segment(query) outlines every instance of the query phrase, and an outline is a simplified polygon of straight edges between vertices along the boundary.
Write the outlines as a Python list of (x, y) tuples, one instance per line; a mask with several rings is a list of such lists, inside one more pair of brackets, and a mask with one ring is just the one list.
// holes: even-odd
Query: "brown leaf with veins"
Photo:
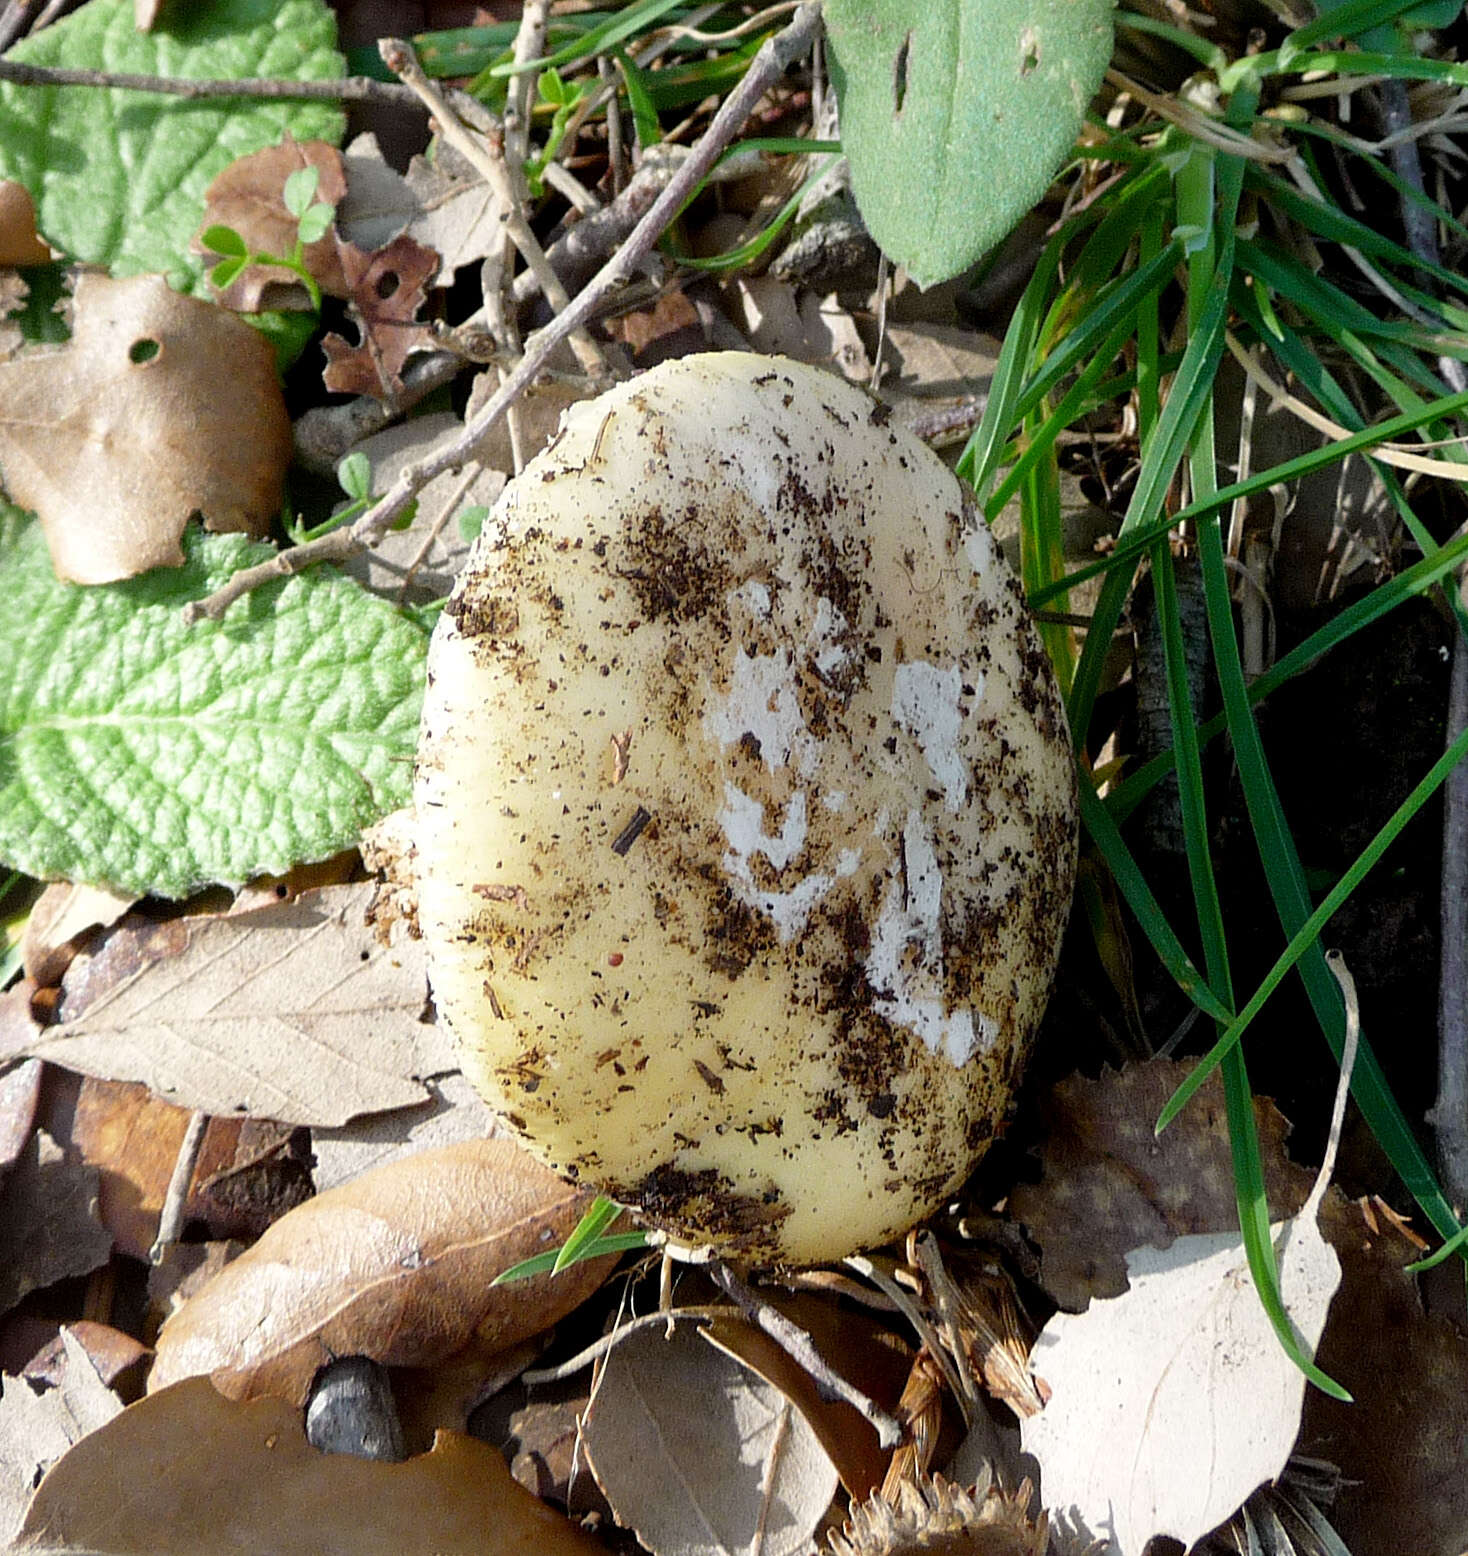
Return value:
[[(1048, 1135), (1040, 1152), (1044, 1172), (1039, 1184), (1020, 1184), (1011, 1197), (1010, 1214), (1026, 1225), (1042, 1252), (1041, 1285), (1065, 1311), (1082, 1312), (1092, 1297), (1115, 1297), (1127, 1290), (1125, 1253), (1142, 1246), (1167, 1248), (1178, 1235), (1236, 1230), (1237, 1213), (1222, 1079), (1215, 1073), (1160, 1138), (1153, 1129), (1163, 1106), (1191, 1070), (1192, 1062), (1155, 1059), (1092, 1079), (1076, 1074), (1060, 1082), (1043, 1103)], [(1314, 1175), (1289, 1161), (1284, 1146), (1291, 1126), (1269, 1100), (1256, 1097), (1254, 1106), (1271, 1215), (1276, 1219), (1296, 1212), (1308, 1193)]]
[(49, 1473), (30, 1503), (14, 1552), (106, 1551), (114, 1556), (211, 1556), (228, 1551), (269, 1551), (275, 1556), (389, 1556), (432, 1551), (441, 1556), (484, 1556), (484, 1552), (534, 1551), (539, 1556), (598, 1556), (605, 1547), (515, 1483), (497, 1451), (471, 1438), (444, 1432), (430, 1453), (396, 1464), (319, 1452), (307, 1442), (297, 1410), (277, 1399), (241, 1404), (222, 1398), (205, 1379), (191, 1379), (131, 1406), (71, 1449)]
[(470, 1343), (504, 1349), (544, 1330), (598, 1289), (616, 1257), (578, 1263), (560, 1274), (494, 1287), (494, 1278), (516, 1262), (564, 1243), (590, 1202), (590, 1194), (572, 1189), (509, 1140), (463, 1142), (392, 1162), (305, 1203), (276, 1222), (258, 1242), (171, 1317), (159, 1336), (151, 1390), (189, 1375), (208, 1372), (222, 1392), (239, 1399), (274, 1393), (300, 1404), (318, 1367), (336, 1356), (362, 1354), (391, 1366), (430, 1367)]
[(402, 389), (401, 370), (412, 351), (435, 349), (434, 337), (427, 326), (415, 321), (426, 296), (426, 286), (438, 269), (439, 255), (404, 234), (371, 255), (349, 245), (342, 247), (342, 258), (350, 290), (352, 318), (361, 338), (355, 346), (338, 334), (327, 335), (322, 344), (329, 361), (322, 380), (331, 392), (369, 395), (390, 403)]
[[(322, 141), (297, 142), (288, 136), (281, 143), (235, 160), (214, 179), (206, 193), (204, 230), (217, 224), (235, 229), (251, 251), (287, 256), (294, 250), (299, 220), (285, 206), (283, 193), (288, 176), (310, 165), (320, 170), (316, 200), (336, 206), (345, 198), (347, 184), (342, 155), (333, 147)], [(267, 307), (305, 309), (311, 305), (298, 276), (285, 267), (251, 264), (216, 297), (222, 306), (242, 313), (256, 313)], [(305, 247), (303, 261), (326, 295), (346, 297), (350, 292), (341, 257), (342, 245), (332, 226), (323, 237)]]
[(291, 457), (291, 431), (269, 342), (227, 311), (172, 291), (161, 276), (143, 275), (119, 281), (88, 273), (75, 285), (72, 340), (61, 348), (36, 348), (0, 365), (0, 467), (11, 500), (39, 514), (57, 576), (76, 583), (102, 583), (128, 578), (156, 566), (182, 564), (181, 536), (191, 514), (201, 512), (209, 529), (263, 536), (280, 505), (283, 475)]

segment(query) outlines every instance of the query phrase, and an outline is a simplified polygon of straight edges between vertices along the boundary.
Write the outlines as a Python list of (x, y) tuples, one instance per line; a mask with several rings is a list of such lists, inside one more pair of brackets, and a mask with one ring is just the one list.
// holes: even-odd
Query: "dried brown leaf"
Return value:
[(391, 402), (402, 389), (401, 370), (412, 351), (437, 349), (434, 336), (427, 326), (417, 322), (417, 314), (426, 298), (426, 286), (439, 268), (439, 256), (404, 233), (380, 250), (368, 253), (348, 245), (342, 249), (343, 267), (349, 291), (350, 315), (361, 337), (355, 346), (339, 334), (328, 334), (321, 343), (329, 362), (322, 379), (328, 391), (367, 395)]
[(589, 1203), (589, 1196), (569, 1187), (508, 1140), (456, 1144), (393, 1163), (315, 1198), (287, 1215), (167, 1322), (160, 1336), (152, 1389), (195, 1373), (207, 1373), (233, 1398), (273, 1393), (301, 1402), (317, 1368), (333, 1356), (363, 1354), (393, 1366), (427, 1366), (456, 1352), (471, 1339), (504, 1348), (543, 1331), (597, 1288), (614, 1260), (587, 1261), (561, 1274), (493, 1287), (493, 1279), (512, 1264), (564, 1241)]
[(1359, 1207), (1333, 1190), (1325, 1200), (1320, 1222), (1342, 1262), (1342, 1289), (1316, 1357), (1318, 1364), (1353, 1394), (1354, 1404), (1342, 1404), (1313, 1389), (1307, 1393), (1298, 1452), (1332, 1462), (1344, 1473), (1341, 1492), (1330, 1519), (1346, 1546), (1357, 1556), (1413, 1551), (1446, 1555), (1468, 1550), (1468, 1479), (1463, 1473), (1464, 1445), (1468, 1440), (1468, 1339), (1446, 1316), (1424, 1314), (1415, 1279), (1402, 1268), (1421, 1254), (1412, 1241), (1384, 1220), (1373, 1230)]
[[(85, 1160), (100, 1172), (99, 1215), (120, 1251), (146, 1262), (159, 1230), (159, 1218), (191, 1116), (189, 1111), (161, 1101), (140, 1085), (86, 1078), (80, 1083), (71, 1138)], [(209, 1120), (185, 1205), (186, 1220), (201, 1223), (212, 1237), (257, 1236), (272, 1222), (311, 1194), (311, 1180), (304, 1163), (290, 1155), (291, 1127), (264, 1121), (213, 1118)]]
[(51, 1136), (37, 1129), (9, 1174), (0, 1201), (0, 1313), (7, 1311), (27, 1293), (71, 1276), (86, 1274), (106, 1262), (111, 1250), (111, 1239), (97, 1217), (98, 1173), (72, 1152), (64, 1151)]
[(181, 535), (191, 514), (202, 511), (209, 529), (264, 535), (280, 504), (282, 477), (291, 456), (291, 432), (269, 342), (223, 309), (172, 291), (159, 275), (116, 280), (88, 273), (75, 286), (73, 336), (64, 348), (33, 348), (0, 365), (0, 465), (11, 500), (39, 513), (57, 575), (79, 584), (116, 581), (157, 566), (182, 563)]
[(77, 1441), (106, 1424), (121, 1411), (121, 1403), (102, 1381), (77, 1337), (70, 1330), (61, 1330), (60, 1344), (64, 1361), (57, 1384), (38, 1395), (23, 1379), (5, 1376), (0, 1401), (0, 1543), (7, 1544), (20, 1525), (40, 1474), (63, 1456)]
[[(298, 219), (284, 204), (283, 191), (288, 176), (311, 165), (319, 170), (316, 200), (338, 206), (347, 192), (346, 174), (342, 154), (322, 141), (297, 142), (288, 136), (281, 143), (235, 160), (214, 179), (206, 193), (204, 229), (218, 224), (235, 229), (251, 252), (291, 255), (297, 238)], [(299, 294), (293, 305), (309, 308), (309, 299), (296, 274), (285, 267), (251, 264), (230, 285), (216, 294), (221, 305), (238, 312), (255, 313), (266, 307), (285, 306), (279, 288), (295, 289)], [(341, 256), (341, 244), (333, 228), (305, 248), (303, 261), (325, 294), (342, 298), (350, 294)]]
[[(105, 1386), (111, 1388), (150, 1354), (149, 1348), (132, 1336), (107, 1324), (84, 1319), (68, 1325), (57, 1325), (56, 1335), (36, 1351), (25, 1365), (23, 1373), (28, 1380), (50, 1387), (62, 1386), (71, 1373), (78, 1346), (90, 1364), (90, 1368)], [(87, 1369), (77, 1369), (84, 1374)]]
[[(1178, 1235), (1236, 1231), (1237, 1211), (1222, 1081), (1215, 1073), (1179, 1118), (1158, 1138), (1153, 1127), (1164, 1104), (1192, 1067), (1188, 1062), (1154, 1059), (1092, 1080), (1076, 1074), (1057, 1084), (1044, 1102), (1047, 1138), (1040, 1152), (1044, 1172), (1039, 1184), (1019, 1184), (1011, 1199), (1011, 1215), (1025, 1224), (1042, 1251), (1041, 1284), (1065, 1311), (1081, 1312), (1093, 1297), (1115, 1297), (1127, 1289), (1125, 1254), (1144, 1245), (1166, 1249)], [(1267, 1099), (1254, 1099), (1270, 1214), (1277, 1220), (1296, 1213), (1309, 1191), (1313, 1175), (1289, 1161), (1284, 1147), (1290, 1124)]]
[(610, 1351), (584, 1422), (584, 1445), (596, 1478), (617, 1516), (655, 1556), (788, 1556), (806, 1550), (837, 1489), (838, 1473), (803, 1415), (784, 1394), (731, 1355), (706, 1342), (696, 1325), (683, 1323), (669, 1337), (665, 1324), (633, 1329)]
[(307, 1443), (297, 1412), (278, 1399), (242, 1404), (223, 1399), (205, 1379), (191, 1379), (139, 1402), (74, 1447), (45, 1479), (29, 1508), (16, 1550), (105, 1551), (113, 1556), (235, 1556), (242, 1551), (268, 1551), (274, 1556), (397, 1556), (417, 1552), (464, 1556), (533, 1551), (539, 1556), (597, 1556), (602, 1546), (514, 1483), (497, 1452), (470, 1438), (442, 1433), (431, 1452), (397, 1465), (319, 1452)]
[(450, 1071), (458, 1064), (443, 1033), (424, 1018), (427, 986), (421, 944), (408, 940), (385, 948), (364, 920), (374, 885), (364, 882), (313, 892), (251, 912), (121, 924), (94, 951), (77, 957), (65, 979), (60, 1025), (43, 1030), (29, 1051), (50, 1061), (100, 1078), (139, 1081), (167, 1100), (216, 1115), (242, 1114), (296, 1124), (341, 1125), (357, 1114), (418, 1104), (428, 1096), (419, 1076)]
[(37, 233), (34, 203), (26, 185), (10, 180), (0, 181), (0, 266), (28, 267), (51, 263), (53, 256), (50, 249)]

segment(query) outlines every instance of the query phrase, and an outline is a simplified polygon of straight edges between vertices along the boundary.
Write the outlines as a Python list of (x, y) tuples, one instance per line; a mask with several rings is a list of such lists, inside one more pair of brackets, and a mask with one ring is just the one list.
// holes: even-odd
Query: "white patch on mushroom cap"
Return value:
[[(933, 779), (943, 788), (948, 809), (956, 813), (969, 796), (969, 770), (960, 750), (963, 714), (959, 706), (963, 680), (958, 665), (945, 670), (927, 661), (910, 661), (896, 665), (890, 711), (894, 721), (916, 739)], [(977, 699), (982, 697), (984, 679), (974, 670)]]
[(910, 809), (902, 836), (904, 875), (891, 882), (872, 933), (870, 951), (863, 968), (876, 995), (875, 1008), (888, 1019), (913, 1031), (933, 1053), (945, 1055), (956, 1067), (993, 1046), (999, 1033), (996, 1024), (968, 1008), (948, 1009), (944, 999), (944, 963), (941, 927), (943, 875), (920, 810)]
[(792, 656), (787, 649), (773, 655), (749, 655), (742, 647), (736, 651), (730, 688), (722, 697), (710, 696), (703, 726), (709, 737), (725, 748), (738, 744), (747, 733), (758, 741), (761, 755), (771, 772), (792, 762), (803, 776), (813, 772), (817, 756), (817, 743), (808, 731), (795, 692)]
[(733, 879), (740, 899), (748, 906), (764, 913), (774, 922), (781, 942), (786, 944), (804, 929), (812, 911), (838, 880), (854, 874), (860, 863), (859, 850), (842, 849), (834, 873), (812, 872), (787, 891), (764, 890), (756, 886), (750, 862), (755, 854), (763, 854), (776, 870), (783, 870), (804, 848), (808, 826), (807, 798), (802, 790), (792, 794), (778, 838), (765, 831), (763, 805), (726, 780), (724, 805), (717, 818), (730, 845), (721, 863)]

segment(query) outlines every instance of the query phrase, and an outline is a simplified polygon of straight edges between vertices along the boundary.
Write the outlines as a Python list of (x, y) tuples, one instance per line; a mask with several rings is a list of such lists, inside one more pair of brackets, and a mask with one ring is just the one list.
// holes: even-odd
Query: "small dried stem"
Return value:
[(821, 18), (818, 3), (805, 3), (786, 28), (763, 46), (738, 86), (723, 103), (707, 131), (616, 254), (566, 308), (531, 338), (523, 358), (495, 395), (464, 426), (458, 437), (423, 461), (405, 467), (389, 492), (351, 527), (283, 552), (266, 564), (238, 571), (221, 589), (184, 609), (185, 620), (219, 619), (230, 604), (263, 583), (301, 571), (319, 561), (344, 559), (374, 545), (433, 477), (463, 464), (516, 397), (533, 381), (568, 334), (593, 315), (614, 291), (628, 281), (771, 85), (810, 48)]
[(169, 1247), (180, 1240), (184, 1225), (190, 1186), (201, 1155), (209, 1121), (207, 1113), (195, 1109), (191, 1115), (174, 1164), (161, 1213), (157, 1235), (149, 1253), (149, 1262), (155, 1265), (161, 1263)]
[(299, 81), (267, 78), (219, 79), (195, 79), (78, 68), (38, 66), (0, 58), (0, 80), (23, 86), (72, 86), (133, 90), (192, 99), (249, 98), (274, 100), (291, 99), (350, 102), (380, 102), (402, 107), (416, 102), (416, 95), (403, 86), (362, 77)]
[(898, 1420), (829, 1366), (819, 1354), (809, 1333), (750, 1290), (727, 1265), (716, 1261), (708, 1267), (712, 1279), (741, 1309), (755, 1326), (770, 1337), (808, 1373), (823, 1399), (843, 1401), (859, 1411), (874, 1428), (883, 1447), (894, 1447), (902, 1440), (903, 1432)]

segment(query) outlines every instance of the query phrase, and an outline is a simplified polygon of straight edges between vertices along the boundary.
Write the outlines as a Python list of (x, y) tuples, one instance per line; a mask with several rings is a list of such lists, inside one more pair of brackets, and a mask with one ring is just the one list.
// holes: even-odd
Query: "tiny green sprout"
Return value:
[(636, 1231), (606, 1234), (605, 1229), (621, 1215), (623, 1208), (605, 1195), (598, 1195), (560, 1249), (549, 1250), (511, 1266), (495, 1278), (493, 1285), (507, 1284), (547, 1273), (554, 1274), (586, 1260), (648, 1247), (645, 1231)]
[(568, 83), (553, 66), (542, 71), (538, 79), (538, 89), (541, 100), (556, 109), (541, 153), (525, 162), (525, 171), (532, 195), (538, 199), (544, 192), (543, 172), (557, 154), (567, 132), (572, 115), (587, 93), (587, 84), (580, 82)]
[(335, 206), (315, 200), (321, 170), (312, 165), (291, 172), (283, 185), (282, 200), (287, 210), (298, 222), (292, 254), (285, 255), (251, 251), (243, 236), (235, 229), (226, 225), (214, 225), (205, 230), (200, 240), (206, 250), (223, 258), (209, 270), (210, 280), (217, 290), (223, 291), (237, 279), (250, 264), (280, 267), (292, 271), (307, 289), (313, 311), (320, 313), (322, 306), (322, 294), (318, 283), (304, 261), (305, 248), (325, 236), (335, 218)]
[(371, 466), (367, 456), (359, 450), (349, 454), (339, 462), (336, 472), (338, 482), (343, 492), (354, 501), (364, 501), (370, 496), (371, 480)]

